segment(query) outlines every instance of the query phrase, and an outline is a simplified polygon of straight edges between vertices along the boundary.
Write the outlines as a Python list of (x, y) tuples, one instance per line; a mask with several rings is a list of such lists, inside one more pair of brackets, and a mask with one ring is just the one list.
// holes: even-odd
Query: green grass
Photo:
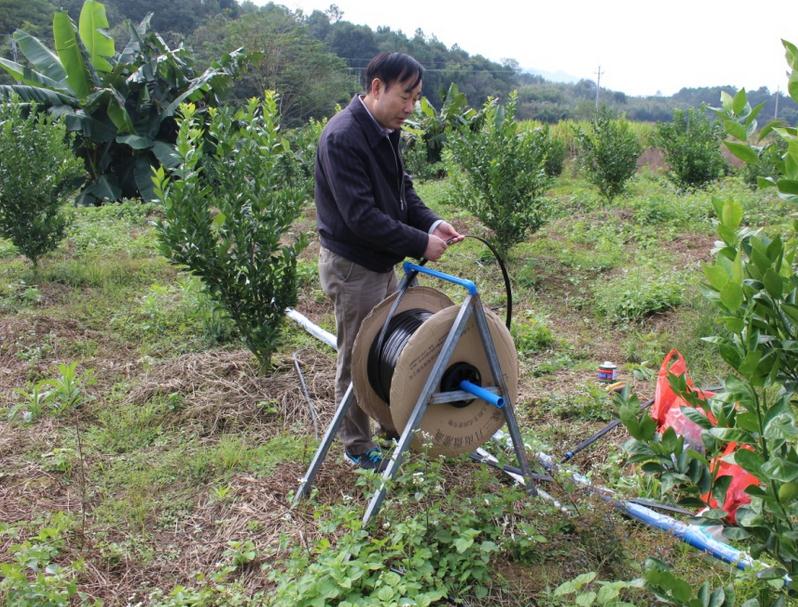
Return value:
[[(198, 601), (252, 596), (251, 579), (273, 590), (263, 572), (284, 566), (300, 531), (311, 553), (320, 537), (335, 539), (350, 529), (332, 526), (330, 508), (341, 506), (359, 521), (365, 480), (327, 469), (323, 495), (289, 521), (263, 520), (256, 488), (272, 496), (289, 475), (300, 476), (316, 445), (309, 426), (281, 415), (283, 404), (268, 387), (252, 401), (269, 403), (269, 411), (245, 411), (247, 422), (227, 425), (221, 405), (207, 418), (194, 417), (190, 409), (202, 393), (169, 378), (143, 397), (133, 397), (153, 381), (153, 371), (185, 354), (197, 354), (198, 366), (220, 353), (244, 349), (230, 321), (217, 311), (197, 280), (172, 267), (158, 251), (155, 227), (158, 207), (127, 201), (121, 205), (72, 209), (73, 221), (63, 245), (42, 261), (38, 276), (5, 240), (0, 242), (0, 356), (15, 371), (3, 376), (2, 402), (7, 406), (27, 401), (35, 381), (55, 376), (58, 363), (76, 361), (96, 375), (73, 419), (44, 410), (32, 424), (15, 419), (2, 427), (12, 447), (4, 460), (3, 475), (31, 475), (28, 494), (7, 497), (31, 512), (27, 520), (0, 523), (0, 534), (16, 534), (15, 544), (35, 535), (58, 511), (46, 489), (39, 489), (42, 477), (70, 490), (72, 525), (63, 531), (56, 562), (80, 568), (81, 559), (102, 571), (128, 571), (149, 583), (140, 596), (148, 607), (187, 596)], [(735, 197), (745, 205), (747, 223), (780, 234), (790, 224), (789, 209), (769, 192), (754, 192), (730, 177), (700, 192), (680, 192), (658, 175), (642, 170), (625, 193), (609, 205), (569, 166), (547, 193), (548, 221), (508, 255), (514, 302), (513, 334), (519, 355), (521, 394), (517, 406), (526, 443), (557, 455), (602, 425), (617, 412), (595, 377), (596, 365), (610, 355), (644, 400), (653, 394), (653, 381), (640, 377), (657, 370), (665, 353), (676, 346), (687, 358), (692, 377), (701, 385), (710, 384), (726, 370), (715, 350), (701, 338), (720, 331), (713, 308), (700, 294), (701, 267), (714, 241), (712, 197)], [(507, 579), (490, 588), (488, 598), (474, 605), (498, 604), (512, 587), (518, 604), (543, 604), (547, 590), (586, 570), (602, 570), (602, 579), (624, 579), (647, 556), (658, 552), (695, 581), (720, 574), (696, 565), (693, 553), (658, 534), (620, 521), (571, 487), (561, 499), (578, 502), (585, 524), (525, 501), (522, 521), (508, 508), (496, 508), (491, 525), (508, 525), (494, 562)], [(164, 545), (162, 537), (203, 521), (204, 542), (238, 512), (255, 512), (230, 540), (253, 540), (259, 554), (253, 564), (228, 572), (222, 542), (212, 563), (188, 579), (152, 574), (179, 560), (186, 567), (196, 544)], [(274, 371), (284, 383), (296, 382), (290, 356), (298, 350), (311, 394), (330, 416), (334, 354), (293, 324), (285, 332)], [(467, 239), (430, 267), (476, 281), (484, 302), (503, 319), (506, 296), (497, 264), (481, 243)], [(628, 494), (655, 495), (658, 489), (624, 466), (620, 446), (626, 437), (618, 431), (575, 465)], [(439, 484), (426, 485), (425, 469), (413, 468), (389, 490), (392, 526), (417, 519)], [(316, 259), (308, 252), (299, 263), (299, 311), (311, 314), (326, 330), (335, 331), (332, 310), (318, 285)], [(443, 180), (416, 183), (417, 192), (437, 212), (472, 234), (487, 234), (475, 219), (445, 204), (447, 183)], [(493, 492), (501, 503), (507, 491), (493, 476), (463, 462), (446, 462), (442, 486), (455, 482)], [(73, 422), (81, 422), (88, 506), (86, 543), (78, 550), (75, 528), (80, 522), (81, 465)], [(236, 362), (225, 368), (197, 369), (197, 376), (229, 384), (231, 392), (251, 371)], [(463, 300), (463, 288), (423, 277), (422, 283), (444, 291), (457, 303)], [(306, 410), (297, 386), (293, 407)], [(88, 577), (73, 568), (80, 590)], [(529, 540), (526, 533), (545, 535), (546, 543)], [(389, 525), (378, 531), (382, 542), (392, 531)], [(500, 453), (503, 461), (514, 464), (512, 452)], [(480, 509), (485, 501), (462, 501)]]

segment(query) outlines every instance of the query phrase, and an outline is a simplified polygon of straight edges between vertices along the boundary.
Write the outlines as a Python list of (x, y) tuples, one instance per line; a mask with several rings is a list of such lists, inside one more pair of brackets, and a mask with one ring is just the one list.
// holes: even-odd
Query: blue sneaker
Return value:
[(376, 447), (363, 454), (356, 455), (352, 454), (347, 450), (344, 451), (345, 460), (352, 465), (363, 469), (381, 472), (387, 467), (388, 461), (383, 458), (381, 450)]

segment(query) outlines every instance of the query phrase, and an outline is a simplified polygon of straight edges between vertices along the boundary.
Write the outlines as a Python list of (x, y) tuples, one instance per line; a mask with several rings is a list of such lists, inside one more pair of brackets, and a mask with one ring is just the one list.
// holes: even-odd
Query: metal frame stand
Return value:
[[(396, 474), (413, 436), (430, 404), (460, 400), (475, 393), (474, 389), (481, 390), (477, 395), (481, 398), (486, 398), (485, 391), (499, 394), (496, 398), (487, 400), (492, 405), (502, 409), (517, 459), (530, 495), (536, 494), (520, 431), (489, 328), (476, 286), (473, 282), (407, 262), (403, 265), (406, 275), (400, 288), (400, 296), (419, 272), (465, 287), (467, 294), (420, 394), (409, 419), (382, 475), (382, 480), (379, 487), (370, 500), (363, 517), (364, 527), (378, 513), (384, 500), (388, 483)], [(473, 387), (468, 381), (461, 384), (461, 391), (440, 393), (433, 392), (439, 384), (453, 352), (473, 314), (496, 385), (490, 388)], [(332, 420), (294, 497), (292, 508), (309, 493), (317, 473), (348, 410), (354, 402), (353, 386), (350, 384)]]

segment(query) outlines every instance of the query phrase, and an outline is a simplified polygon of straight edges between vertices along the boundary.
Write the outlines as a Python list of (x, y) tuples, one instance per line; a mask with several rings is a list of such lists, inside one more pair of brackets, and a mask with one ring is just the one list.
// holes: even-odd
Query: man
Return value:
[[(465, 238), (424, 205), (414, 190), (409, 177), (404, 170), (399, 150), (400, 128), (412, 112), (421, 94), (423, 68), (414, 58), (401, 53), (382, 53), (373, 58), (366, 69), (366, 95), (356, 95), (347, 107), (332, 118), (321, 135), (315, 166), (317, 222), (321, 245), (319, 264), (321, 285), (335, 306), (338, 351), (335, 396), (339, 404), (351, 380), (350, 363), (352, 346), (361, 323), (373, 307), (398, 288), (393, 266), (406, 257), (439, 259), (449, 245)], [(368, 416), (354, 403), (343, 422), (340, 433), (347, 461), (363, 468), (381, 470), (384, 466), (380, 450), (373, 441)]]

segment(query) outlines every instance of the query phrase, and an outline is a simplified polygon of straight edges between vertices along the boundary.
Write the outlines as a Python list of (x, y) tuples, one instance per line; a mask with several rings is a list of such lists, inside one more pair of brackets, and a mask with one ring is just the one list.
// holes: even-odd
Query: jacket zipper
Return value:
[(404, 185), (403, 172), (397, 153), (388, 137), (389, 148), (390, 147), (394, 156), (395, 163), (397, 168), (398, 176), (399, 195), (400, 201), (400, 210), (405, 211), (404, 189)]

